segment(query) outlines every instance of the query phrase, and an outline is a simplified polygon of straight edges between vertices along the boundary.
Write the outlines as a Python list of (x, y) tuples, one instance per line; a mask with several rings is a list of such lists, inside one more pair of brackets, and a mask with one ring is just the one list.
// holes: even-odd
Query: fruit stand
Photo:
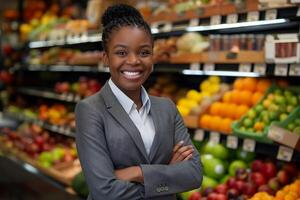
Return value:
[[(296, 199), (300, 197), (299, 188), (300, 163), (299, 114), (300, 93), (299, 86), (300, 67), (299, 18), (299, 5), (286, 1), (281, 2), (256, 0), (232, 1), (227, 0), (213, 1), (169, 0), (135, 4), (150, 24), (154, 39), (154, 70), (145, 87), (150, 95), (168, 97), (175, 103), (190, 133), (195, 146), (200, 153), (203, 166), (204, 178), (201, 188), (178, 194), (178, 198), (191, 200), (262, 199)], [(102, 63), (101, 31), (99, 17), (106, 4), (101, 7), (93, 1), (71, 1), (67, 6), (40, 0), (15, 1), (18, 9), (7, 9), (4, 22), (6, 29), (2, 31), (9, 37), (3, 37), (1, 54), (4, 59), (1, 65), (0, 80), (6, 85), (0, 95), (3, 102), (3, 117), (17, 122), (19, 126), (14, 129), (3, 126), (0, 130), (0, 158), (13, 165), (20, 165), (27, 174), (38, 174), (49, 184), (58, 186), (60, 192), (79, 198), (75, 194), (85, 197), (88, 192), (79, 164), (74, 139), (76, 134), (74, 108), (78, 101), (99, 91), (109, 77), (109, 70)], [(91, 7), (100, 8), (89, 17)], [(18, 43), (13, 43), (11, 38), (17, 35)], [(14, 21), (19, 24), (18, 29), (13, 29)], [(67, 199), (62, 196), (54, 199)]]

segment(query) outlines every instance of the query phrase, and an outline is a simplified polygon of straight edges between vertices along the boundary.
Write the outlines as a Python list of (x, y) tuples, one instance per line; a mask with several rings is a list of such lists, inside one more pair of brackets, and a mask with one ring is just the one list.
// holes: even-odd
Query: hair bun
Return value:
[(131, 6), (124, 4), (116, 4), (118, 5), (114, 5), (107, 8), (103, 15), (101, 20), (102, 22), (103, 27), (104, 27), (110, 23), (112, 21), (116, 20), (120, 18), (126, 18), (131, 17), (143, 19), (142, 15), (140, 14), (138, 10)]

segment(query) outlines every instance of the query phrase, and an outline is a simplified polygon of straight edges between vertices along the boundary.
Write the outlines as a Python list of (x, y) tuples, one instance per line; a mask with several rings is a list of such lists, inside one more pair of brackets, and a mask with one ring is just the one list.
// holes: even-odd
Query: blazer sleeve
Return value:
[[(144, 177), (145, 196), (146, 198), (165, 195), (173, 194), (194, 189), (200, 187), (202, 182), (202, 166), (200, 160), (198, 151), (194, 151), (191, 159), (187, 161), (183, 161), (179, 163), (170, 165), (162, 165), (158, 164), (150, 165), (141, 165)], [(177, 143), (182, 139), (186, 145), (193, 145), (191, 141), (190, 136), (183, 122), (182, 118), (173, 102), (171, 102), (171, 107), (175, 122), (175, 142)]]
[(107, 199), (105, 200), (124, 199), (144, 199), (144, 186), (140, 184), (119, 180), (115, 176), (113, 161), (110, 158), (106, 142), (102, 118), (98, 111), (85, 101), (81, 101), (76, 106), (75, 112), (76, 116), (76, 127), (77, 131), (76, 136), (76, 143), (79, 157), (85, 178), (89, 188), (93, 200), (100, 200)]

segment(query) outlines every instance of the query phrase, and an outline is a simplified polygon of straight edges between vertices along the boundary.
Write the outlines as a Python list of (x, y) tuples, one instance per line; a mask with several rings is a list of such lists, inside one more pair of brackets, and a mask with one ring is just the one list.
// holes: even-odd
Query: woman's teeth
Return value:
[(124, 74), (125, 78), (129, 79), (133, 79), (140, 78), (141, 74), (141, 72), (137, 72), (123, 71), (123, 76)]

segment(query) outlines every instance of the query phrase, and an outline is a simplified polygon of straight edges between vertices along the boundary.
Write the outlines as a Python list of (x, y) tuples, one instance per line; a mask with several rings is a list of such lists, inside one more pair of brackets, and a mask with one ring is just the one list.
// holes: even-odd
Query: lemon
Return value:
[(220, 77), (214, 76), (212, 76), (208, 78), (208, 82), (209, 81), (212, 83), (220, 83), (221, 81)]
[(190, 111), (191, 110), (186, 107), (181, 106), (177, 106), (177, 108), (179, 112), (181, 115), (182, 117), (183, 115), (183, 117), (188, 115)]
[(202, 97), (203, 96), (199, 95), (199, 92), (195, 90), (189, 90), (186, 96), (188, 99), (193, 100), (197, 102), (201, 102)]

